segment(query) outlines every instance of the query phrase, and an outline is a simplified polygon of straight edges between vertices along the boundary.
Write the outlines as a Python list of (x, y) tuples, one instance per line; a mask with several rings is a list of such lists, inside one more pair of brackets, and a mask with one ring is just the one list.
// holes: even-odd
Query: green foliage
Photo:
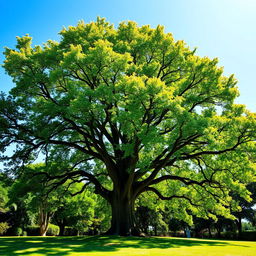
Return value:
[(71, 185), (68, 192), (61, 194), (59, 201), (58, 207), (54, 215), (53, 220), (57, 225), (71, 226), (77, 230), (82, 233), (87, 231), (89, 227), (93, 222), (95, 212), (96, 196), (89, 191), (84, 191), (74, 196), (71, 196), (70, 193), (75, 193), (81, 190), (84, 184), (78, 183)]
[[(50, 217), (47, 221), (50, 221), (53, 215), (56, 223), (64, 221), (68, 225), (72, 225), (79, 230), (83, 230), (87, 228), (91, 225), (94, 214), (95, 196), (89, 191), (85, 191), (74, 196), (70, 194), (81, 191), (84, 184), (80, 183), (69, 184), (67, 183), (57, 187), (53, 191), (49, 192), (51, 188), (51, 182), (47, 182), (46, 176), (41, 173), (48, 170), (42, 163), (25, 167), (24, 173), (17, 179), (15, 181), (10, 191), (11, 201), (9, 202), (17, 202), (17, 200), (21, 201), (26, 207), (26, 212), (30, 217), (30, 224), (36, 224), (40, 214)], [(51, 224), (48, 228), (47, 235), (59, 235), (59, 226), (57, 229)], [(37, 231), (33, 230), (33, 226), (28, 229), (29, 236), (32, 233), (37, 234)], [(39, 212), (38, 209), (42, 209)]]
[(37, 221), (40, 220), (42, 224), (44, 221), (49, 222), (52, 214), (57, 210), (57, 206), (59, 201), (57, 192), (49, 194), (49, 197), (46, 193), (46, 188), (47, 184), (42, 176), (36, 175), (43, 171), (44, 165), (40, 164), (35, 164), (37, 165), (26, 166), (25, 171), (20, 177), (16, 179), (11, 188), (9, 193), (10, 197), (9, 203), (14, 203), (17, 205), (17, 209), (14, 213), (16, 217), (15, 218), (16, 225), (21, 225), (24, 229), (28, 225), (32, 225), (37, 224), (42, 225)]
[(28, 226), (26, 227), (26, 231), (28, 236), (39, 236), (39, 226), (34, 225), (32, 226)]
[(23, 231), (21, 227), (16, 227), (14, 231), (14, 235), (17, 236), (21, 236), (23, 233)]
[[(39, 236), (40, 234), (40, 227), (37, 225), (32, 225), (34, 226), (30, 226), (26, 227), (26, 231), (28, 236)], [(47, 236), (57, 236), (59, 233), (59, 227), (53, 224), (49, 224), (48, 229), (46, 233)]]
[[(236, 191), (245, 200), (250, 201), (250, 194), (246, 188), (246, 184), (255, 180), (256, 166), (254, 162), (255, 154), (256, 115), (246, 110), (245, 106), (233, 103), (239, 94), (234, 76), (224, 77), (223, 68), (218, 67), (218, 60), (205, 57), (201, 58), (182, 41), (175, 41), (171, 33), (165, 33), (162, 25), (152, 29), (149, 25), (139, 27), (134, 21), (122, 22), (116, 29), (104, 19), (98, 18), (97, 21), (86, 24), (81, 22), (76, 26), (65, 27), (60, 33), (60, 42), (48, 41), (42, 46), (33, 46), (31, 36), (18, 37), (16, 49), (5, 48), (4, 68), (16, 84), (9, 96), (1, 95), (0, 104), (0, 138), (2, 151), (12, 143), (16, 143), (17, 149), (9, 164), (16, 166), (21, 162), (29, 162), (35, 159), (40, 151), (47, 157), (47, 174), (63, 184), (69, 179), (83, 180), (86, 186), (93, 184), (95, 191), (110, 202), (121, 194), (120, 198), (136, 198), (142, 193), (148, 192), (157, 196), (161, 199), (171, 200), (168, 207), (174, 209), (172, 214), (192, 225), (192, 216), (216, 219), (216, 215), (234, 218), (231, 213), (241, 208), (233, 198), (231, 191)], [(53, 194), (48, 207), (55, 212), (58, 197)]]
[(10, 227), (8, 223), (6, 222), (0, 222), (0, 235), (1, 235), (5, 234)]
[(67, 226), (66, 228), (65, 226), (64, 236), (76, 236), (77, 234), (77, 229), (72, 227)]
[[(106, 232), (110, 227), (111, 217), (111, 208), (109, 204), (106, 200), (101, 197), (97, 196), (95, 202), (96, 203), (95, 206), (94, 213), (95, 211), (93, 222), (90, 228), (93, 234), (94, 233), (98, 234), (99, 232), (102, 233)], [(94, 230), (95, 226), (96, 226), (97, 231)]]
[(227, 232), (223, 232), (222, 231), (221, 236), (223, 239), (227, 239), (228, 241), (228, 239), (233, 240), (237, 239), (237, 233), (233, 231), (225, 231)]
[(49, 224), (48, 229), (46, 235), (49, 236), (57, 236), (59, 233), (59, 227), (53, 224)]
[(1, 172), (0, 174), (0, 212), (5, 212), (7, 209), (7, 203), (9, 198), (8, 197), (8, 184), (6, 184), (6, 181), (4, 176)]
[[(165, 204), (161, 201), (160, 202), (154, 194), (146, 197), (144, 196), (139, 197), (139, 198), (136, 203), (136, 210), (135, 214), (138, 228), (144, 233), (147, 234), (162, 235), (166, 235), (168, 231), (168, 220), (165, 220), (164, 217)], [(148, 229), (151, 228), (151, 230)]]
[(242, 230), (245, 231), (256, 231), (256, 226), (255, 226), (250, 222), (242, 222)]

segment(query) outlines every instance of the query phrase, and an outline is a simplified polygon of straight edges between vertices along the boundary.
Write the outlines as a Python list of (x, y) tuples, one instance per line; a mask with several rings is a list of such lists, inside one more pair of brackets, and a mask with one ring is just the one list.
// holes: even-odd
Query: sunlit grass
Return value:
[(0, 255), (8, 256), (11, 255), (21, 255), (38, 256), (45, 255), (68, 256), (79, 256), (83, 255), (88, 256), (137, 256), (141, 255), (152, 256), (256, 256), (256, 242), (227, 241), (215, 240), (188, 239), (170, 238), (165, 238), (155, 237), (147, 238), (125, 237), (98, 236), (94, 237), (46, 237), (42, 238), (36, 237), (0, 237)]

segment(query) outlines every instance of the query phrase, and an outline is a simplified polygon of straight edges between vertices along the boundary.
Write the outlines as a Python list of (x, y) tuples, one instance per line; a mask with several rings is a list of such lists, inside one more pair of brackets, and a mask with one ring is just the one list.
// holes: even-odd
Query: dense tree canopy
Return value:
[(60, 228), (60, 235), (63, 235), (65, 226), (74, 226), (79, 224), (79, 221), (83, 221), (87, 227), (91, 224), (94, 215), (95, 199), (90, 191), (83, 191), (82, 193), (76, 194), (76, 193), (80, 191), (83, 185), (82, 183), (64, 184), (49, 192), (49, 184), (45, 180), (44, 175), (40, 175), (41, 171), (45, 173), (45, 165), (41, 164), (33, 164), (35, 165), (26, 166), (22, 175), (15, 180), (10, 190), (10, 200), (9, 204), (12, 203), (16, 204), (19, 209), (21, 206), (25, 207), (26, 214), (30, 216), (30, 224), (38, 224), (40, 228), (40, 235), (45, 236), (50, 223), (54, 217), (55, 222)]
[(17, 37), (16, 49), (6, 48), (4, 67), (6, 71), (13, 79), (15, 86), (8, 96), (2, 94), (0, 104), (0, 135), (2, 151), (11, 144), (16, 144), (16, 151), (11, 160), (14, 165), (33, 160), (39, 152), (45, 156), (46, 164), (49, 159), (59, 162), (54, 171), (48, 178), (55, 178), (61, 185), (70, 178), (84, 181), (84, 188), (90, 183), (94, 185), (95, 191), (107, 200), (112, 207), (112, 221), (109, 233), (126, 235), (136, 232), (134, 217), (134, 202), (139, 195), (145, 192), (155, 193), (160, 199), (171, 199), (174, 207), (184, 214), (194, 214), (200, 217), (213, 217), (217, 214), (229, 216), (229, 206), (238, 207), (229, 194), (231, 190), (235, 190), (246, 199), (250, 199), (245, 184), (255, 179), (255, 165), (252, 161), (255, 153), (255, 114), (251, 113), (242, 105), (233, 104), (238, 92), (234, 76), (227, 77), (223, 76), (223, 69), (217, 66), (217, 60), (198, 56), (182, 41), (175, 41), (170, 33), (164, 33), (163, 27), (152, 28), (148, 25), (139, 27), (135, 22), (122, 22), (117, 29), (103, 19), (98, 18), (96, 22), (86, 24), (81, 22), (76, 26), (65, 27), (60, 33), (60, 42), (48, 41), (42, 46), (32, 46), (32, 40), (30, 36)]

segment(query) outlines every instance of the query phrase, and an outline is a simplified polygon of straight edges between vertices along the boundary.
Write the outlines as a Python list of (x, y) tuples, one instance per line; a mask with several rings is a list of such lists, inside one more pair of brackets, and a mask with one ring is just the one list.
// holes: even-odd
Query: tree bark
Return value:
[(65, 223), (62, 223), (58, 225), (60, 229), (59, 234), (59, 236), (64, 236), (65, 227)]
[(40, 226), (40, 236), (46, 236), (47, 230), (48, 228), (43, 227), (45, 226)]
[(115, 195), (110, 202), (112, 211), (111, 227), (107, 233), (109, 234), (125, 236), (136, 235), (140, 234), (139, 233), (135, 225), (134, 208), (134, 203), (135, 199), (131, 198), (123, 198)]
[(134, 192), (130, 183), (126, 180), (127, 181), (115, 186), (108, 200), (111, 206), (112, 213), (111, 226), (109, 230), (108, 230), (106, 234), (113, 235), (129, 236), (134, 235), (136, 236), (140, 234), (139, 230), (136, 225), (135, 218), (135, 211), (134, 206), (136, 197)]
[(46, 236), (46, 235), (48, 228), (51, 216), (51, 212), (50, 214), (46, 209), (44, 204), (42, 202), (39, 207), (39, 220), (40, 232), (40, 236)]

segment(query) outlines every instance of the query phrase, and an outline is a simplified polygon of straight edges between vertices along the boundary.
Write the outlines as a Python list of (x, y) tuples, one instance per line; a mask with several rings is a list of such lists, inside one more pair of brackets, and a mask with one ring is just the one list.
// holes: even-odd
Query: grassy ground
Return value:
[(0, 237), (0, 255), (8, 256), (11, 255), (21, 255), (38, 256), (42, 255), (71, 256), (79, 256), (83, 255), (88, 256), (144, 256), (214, 256), (256, 256), (256, 242), (225, 241), (215, 240), (186, 239), (153, 237), (149, 238), (119, 237), (103, 237), (98, 236), (94, 237), (11, 237)]

